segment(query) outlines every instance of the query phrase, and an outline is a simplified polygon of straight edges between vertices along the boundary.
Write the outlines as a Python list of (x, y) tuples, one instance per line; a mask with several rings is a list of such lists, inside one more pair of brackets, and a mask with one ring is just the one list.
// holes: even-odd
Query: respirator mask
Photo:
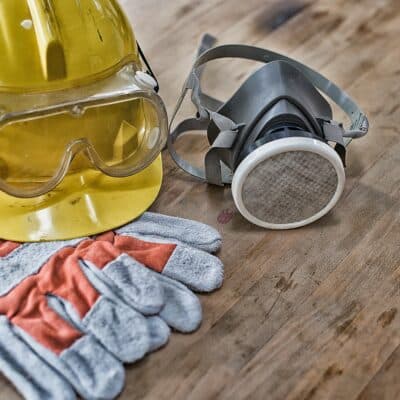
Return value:
[[(186, 172), (209, 183), (222, 186), (231, 184), (234, 201), (241, 214), (252, 223), (269, 229), (292, 229), (312, 223), (328, 213), (337, 203), (344, 189), (346, 149), (352, 139), (361, 137), (367, 134), (369, 126), (367, 118), (354, 101), (341, 89), (317, 72), (302, 64), (285, 56), (260, 48), (242, 45), (227, 45), (211, 48), (215, 38), (205, 35), (199, 55), (185, 84), (174, 114), (174, 119), (188, 91), (192, 91), (192, 100), (198, 111), (196, 118), (187, 119), (176, 126), (169, 136), (168, 145), (172, 158)], [(241, 58), (265, 63), (266, 64), (250, 76), (227, 102), (223, 103), (203, 93), (199, 84), (204, 65), (210, 61), (224, 58)], [(204, 158), (204, 168), (197, 168), (179, 156), (175, 148), (176, 139), (185, 133), (194, 131), (206, 131), (210, 147)], [(332, 108), (322, 94), (333, 101), (347, 114), (352, 122), (348, 130), (342, 124), (334, 121)]]

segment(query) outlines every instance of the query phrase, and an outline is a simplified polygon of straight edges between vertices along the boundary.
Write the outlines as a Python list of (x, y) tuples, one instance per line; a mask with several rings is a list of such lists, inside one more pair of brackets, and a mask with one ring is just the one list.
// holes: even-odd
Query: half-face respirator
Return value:
[[(368, 119), (353, 100), (341, 89), (317, 72), (302, 64), (285, 56), (260, 48), (242, 45), (227, 45), (211, 48), (214, 38), (205, 35), (199, 55), (185, 84), (174, 114), (174, 119), (188, 91), (192, 90), (192, 100), (198, 111), (196, 118), (186, 119), (175, 128), (170, 135), (168, 144), (170, 152), (177, 165), (192, 175), (213, 184), (221, 186), (231, 184), (234, 201), (241, 214), (252, 223), (269, 229), (288, 229), (300, 227), (314, 222), (329, 212), (337, 203), (344, 189), (346, 148), (353, 138), (359, 138), (367, 134), (369, 126)], [(264, 66), (251, 75), (227, 102), (223, 103), (203, 93), (199, 84), (204, 65), (210, 61), (224, 58), (240, 58), (263, 62)], [(175, 140), (185, 132), (206, 130), (210, 147), (205, 156), (204, 169), (195, 167), (180, 157), (175, 150)], [(334, 121), (332, 109), (322, 93), (329, 98), (345, 111), (351, 121), (350, 129), (345, 129), (342, 124)]]

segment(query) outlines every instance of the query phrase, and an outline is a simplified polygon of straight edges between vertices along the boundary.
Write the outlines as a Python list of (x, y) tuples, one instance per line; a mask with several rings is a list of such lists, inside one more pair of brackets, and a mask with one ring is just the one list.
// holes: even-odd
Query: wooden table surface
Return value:
[[(127, 368), (127, 386), (120, 399), (200, 399), (297, 399), (394, 400), (400, 398), (400, 158), (400, 0), (120, 0), (134, 25), (138, 38), (160, 80), (163, 95), (170, 113), (192, 63), (195, 50), (202, 33), (207, 32), (217, 35), (220, 43), (247, 43), (285, 53), (316, 68), (350, 92), (370, 117), (371, 129), (368, 137), (354, 142), (349, 150), (346, 189), (340, 203), (329, 215), (313, 225), (298, 230), (282, 232), (263, 230), (247, 223), (235, 209), (230, 190), (211, 187), (187, 176), (177, 168), (165, 153), (165, 180), (162, 193), (152, 210), (199, 220), (214, 226), (224, 235), (224, 246), (220, 254), (226, 269), (224, 286), (220, 291), (201, 298), (204, 309), (204, 321), (200, 330), (192, 335), (174, 334), (168, 346), (137, 364)], [(205, 79), (212, 90), (218, 79), (223, 80), (222, 96), (232, 91), (255, 65), (235, 62), (224, 65), (225, 69), (210, 67)], [(0, 385), (0, 397), (7, 400), (19, 397), (4, 379)]]
[[(174, 335), (168, 347), (128, 370), (128, 384), (122, 399), (347, 399), (400, 399), (400, 393), (400, 134), (400, 0), (394, 0), (167, 0), (123, 0), (123, 4), (132, 20), (139, 39), (160, 79), (162, 93), (170, 113), (191, 65), (201, 34), (208, 32), (218, 37), (220, 43), (246, 43), (282, 52), (309, 64), (349, 91), (367, 113), (372, 123), (369, 137), (352, 143), (349, 153), (345, 194), (335, 210), (316, 224), (296, 231), (276, 232), (259, 229), (246, 222), (235, 209), (230, 190), (211, 187), (199, 182), (180, 171), (165, 153), (166, 176), (162, 194), (154, 207), (157, 211), (200, 220), (218, 228), (224, 236), (224, 246), (220, 255), (226, 267), (225, 283), (220, 291), (202, 298), (204, 322), (200, 331), (190, 336)], [(204, 83), (213, 89), (218, 79), (223, 81), (220, 94), (231, 93), (251, 69), (260, 66), (246, 62), (211, 66)]]

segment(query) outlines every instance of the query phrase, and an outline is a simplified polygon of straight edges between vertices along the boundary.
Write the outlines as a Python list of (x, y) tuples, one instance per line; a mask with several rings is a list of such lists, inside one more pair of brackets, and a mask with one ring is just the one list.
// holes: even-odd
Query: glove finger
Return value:
[[(140, 304), (148, 311), (148, 307), (143, 306), (149, 301), (142, 300), (137, 295), (137, 290), (132, 290), (132, 287), (136, 287), (143, 286), (140, 290), (141, 296), (157, 296), (157, 300), (153, 300), (153, 304), (156, 308), (150, 308), (152, 312), (156, 311), (159, 312), (164, 306), (164, 294), (162, 286), (159, 284), (157, 274), (152, 275), (151, 271), (124, 253), (117, 259), (101, 270), (86, 261), (80, 263), (81, 268), (89, 280), (98, 291), (116, 303), (126, 303), (130, 306), (135, 308)], [(133, 338), (132, 343), (140, 344), (141, 349), (135, 359), (128, 355), (126, 343), (120, 350), (125, 353), (116, 355), (125, 362), (132, 362), (144, 356), (146, 352), (152, 352), (164, 346), (168, 341), (170, 334), (170, 330), (167, 324), (159, 317), (154, 316), (145, 318), (147, 331), (146, 337), (135, 340), (135, 333), (138, 329), (137, 323), (131, 320), (127, 322), (127, 326), (121, 326), (116, 329), (117, 334), (122, 331), (126, 333), (123, 337)], [(109, 350), (111, 344), (107, 345), (106, 341), (100, 340)], [(122, 315), (130, 315), (130, 311)], [(116, 326), (115, 321), (111, 325)], [(126, 307), (119, 307), (122, 310)]]
[(202, 308), (199, 299), (185, 286), (178, 282), (161, 275), (157, 275), (164, 289), (165, 299), (165, 305), (159, 315), (169, 326), (182, 333), (189, 333), (197, 330), (201, 323), (202, 319)]
[(29, 400), (52, 400), (56, 399), (63, 400), (75, 400), (76, 396), (74, 391), (69, 383), (34, 352), (21, 340), (16, 336), (8, 320), (4, 317), (0, 317), (0, 369), (7, 378), (12, 382), (23, 397)]
[(150, 334), (150, 345), (149, 352), (153, 352), (159, 349), (165, 345), (168, 341), (171, 333), (170, 329), (164, 320), (156, 316), (148, 317), (147, 320), (148, 327)]
[(111, 300), (103, 296), (101, 296), (88, 314), (81, 320), (76, 312), (68, 302), (60, 298), (55, 298), (53, 297), (49, 302), (52, 308), (65, 319), (72, 322), (77, 328), (93, 336), (112, 354), (124, 363), (132, 363), (144, 357), (149, 350), (150, 346), (150, 342), (149, 333), (145, 317), (123, 303), (116, 304)]
[(80, 267), (89, 281), (93, 286), (101, 294), (91, 309), (82, 319), (77, 313), (74, 307), (67, 301), (58, 297), (57, 302), (63, 306), (57, 308), (57, 312), (66, 312), (61, 314), (64, 318), (66, 313), (69, 320), (81, 330), (89, 332), (100, 341), (104, 347), (120, 360), (126, 363), (132, 363), (142, 358), (149, 351), (150, 345), (150, 338), (146, 318), (140, 313), (125, 303), (106, 285), (94, 275), (91, 271), (84, 263), (80, 263)]
[(211, 292), (221, 287), (224, 277), (224, 268), (222, 262), (216, 257), (203, 251), (182, 245), (177, 245), (161, 272), (164, 275), (183, 283), (193, 290), (199, 292)]
[[(147, 268), (124, 253), (115, 262), (114, 271), (124, 270), (124, 275), (130, 276), (130, 280), (134, 280), (145, 271), (146, 278), (150, 281), (156, 281), (157, 285), (162, 289), (163, 297), (163, 306), (160, 315), (168, 325), (182, 332), (189, 332), (195, 330), (201, 322), (201, 306), (196, 296), (183, 285)], [(116, 293), (127, 302), (130, 303), (129, 299), (130, 295), (129, 290), (129, 285), (124, 285), (124, 281), (118, 280), (119, 276), (115, 273), (108, 273), (116, 287), (112, 288), (112, 292), (106, 295), (111, 298), (113, 293)], [(98, 291), (102, 293), (106, 293), (106, 288), (102, 288), (96, 283), (96, 279), (90, 276), (93, 271), (91, 269), (85, 272), (87, 277)], [(202, 255), (207, 257), (211, 257), (219, 262), (217, 258), (199, 250), (185, 248), (191, 251), (196, 251)], [(161, 347), (165, 342), (165, 340), (160, 340), (156, 347)], [(86, 261), (84, 265), (90, 265)], [(109, 279), (108, 285), (112, 284)], [(162, 337), (166, 337), (163, 333)], [(162, 332), (166, 329), (161, 329)], [(150, 333), (151, 338), (153, 333)]]
[[(151, 242), (145, 242), (134, 237), (117, 235), (114, 240), (113, 246), (120, 251), (125, 253), (119, 260), (126, 268), (115, 268), (114, 271), (118, 271), (123, 270), (126, 275), (133, 274), (132, 281), (138, 275), (143, 272), (141, 267), (144, 265), (173, 279), (175, 279), (185, 284), (195, 291), (204, 292), (210, 292), (220, 287), (223, 282), (223, 265), (219, 259), (213, 255), (201, 250), (181, 244), (174, 245), (170, 244)], [(124, 289), (120, 279), (114, 276), (113, 279), (121, 289)], [(129, 286), (123, 291), (129, 294)], [(112, 277), (111, 271), (107, 274)]]
[[(91, 279), (87, 270), (85, 275), (94, 283), (95, 287), (103, 293), (107, 293), (108, 297), (115, 299), (119, 299), (134, 308), (138, 308), (147, 315), (150, 314), (159, 313), (164, 306), (164, 294), (163, 289), (158, 280), (158, 276), (141, 264), (127, 255), (124, 254), (100, 271), (85, 260), (85, 265), (89, 267), (91, 272), (95, 272), (97, 278), (101, 278), (102, 282), (107, 277), (107, 285), (111, 291), (111, 293), (104, 288), (100, 288), (93, 277)], [(154, 316), (146, 318), (149, 337), (149, 347), (148, 352), (153, 352), (164, 346), (167, 342), (170, 335), (170, 330), (167, 324), (159, 317)], [(140, 291), (141, 296), (156, 297), (152, 303), (152, 307), (147, 307), (150, 302), (137, 296), (137, 291), (132, 291), (132, 287), (138, 287), (138, 280), (142, 287)], [(135, 325), (131, 324), (132, 328)]]
[(148, 328), (145, 317), (128, 306), (122, 303), (118, 304), (102, 296), (83, 321), (88, 330), (113, 354), (119, 359), (125, 363), (132, 363), (143, 358), (150, 348), (150, 340)]
[(114, 399), (122, 391), (125, 380), (125, 371), (122, 363), (106, 350), (95, 338), (90, 335), (83, 335), (64, 350), (59, 353), (57, 353), (42, 345), (23, 330), (13, 325), (14, 332), (36, 353), (68, 381), (81, 396), (86, 399)]
[(132, 235), (145, 236), (148, 240), (155, 239), (156, 241), (161, 238), (168, 241), (185, 243), (187, 245), (212, 253), (216, 252), (220, 249), (222, 241), (220, 234), (213, 228), (205, 224), (195, 221), (148, 212), (134, 222), (116, 231), (120, 235)]
[(120, 292), (124, 293), (124, 298), (128, 304), (140, 312), (146, 315), (153, 315), (158, 313), (164, 305), (164, 299), (162, 289), (157, 280), (150, 274), (148, 269), (142, 267), (142, 265), (132, 258), (125, 254), (122, 255), (107, 265), (101, 270), (89, 261), (85, 260), (81, 262), (81, 266), (87, 266), (90, 272), (86, 270), (85, 274), (91, 273), (92, 278), (89, 278), (93, 281), (95, 277), (109, 286), (114, 293)]
[(124, 387), (125, 379), (125, 369), (121, 363), (100, 345), (100, 343), (90, 336), (85, 336), (59, 357), (68, 368), (66, 377), (81, 387), (80, 393), (84, 398), (93, 399), (113, 399), (119, 395)]

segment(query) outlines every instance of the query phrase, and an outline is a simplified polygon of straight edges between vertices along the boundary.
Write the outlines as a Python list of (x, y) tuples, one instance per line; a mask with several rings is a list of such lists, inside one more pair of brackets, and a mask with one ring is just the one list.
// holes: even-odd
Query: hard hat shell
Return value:
[(134, 34), (124, 14), (115, 0), (18, 0), (1, 0), (0, 5), (0, 53), (5, 61), (0, 64), (0, 91), (44, 91), (65, 89), (75, 86), (82, 86), (111, 74), (130, 60), (139, 64), (139, 58)]
[(72, 239), (97, 234), (124, 225), (147, 210), (158, 196), (162, 180), (162, 162), (160, 156), (152, 165), (141, 172), (129, 178), (111, 178), (94, 170), (89, 170), (84, 173), (68, 175), (60, 185), (53, 191), (45, 195), (32, 199), (21, 199), (12, 197), (3, 193), (0, 194), (0, 238), (20, 242), (29, 242)]
[[(128, 64), (133, 62), (139, 70), (141, 65), (134, 33), (116, 0), (0, 0), (0, 53), (5, 61), (0, 64), (0, 93), (12, 93), (23, 96), (28, 93), (64, 93), (77, 88), (84, 88), (115, 74)], [(162, 163), (160, 155), (152, 164), (136, 175), (124, 178), (114, 178), (105, 175), (77, 157), (71, 171), (56, 189), (42, 196), (30, 199), (20, 199), (0, 192), (0, 238), (17, 241), (63, 240), (100, 233), (124, 224), (140, 215), (153, 203), (159, 192), (162, 180)], [(46, 121), (27, 121), (11, 126), (0, 127), (0, 141), (4, 150), (0, 149), (0, 175), (3, 160), (11, 160), (16, 171), (20, 167), (27, 176), (36, 174), (40, 168), (41, 156), (45, 167), (51, 161), (52, 148), (57, 142), (51, 134), (64, 138), (67, 132), (63, 132), (63, 126), (71, 130), (70, 115), (59, 115)], [(83, 121), (78, 121), (79, 132), (85, 137), (97, 132), (103, 146), (111, 146), (105, 139), (109, 133), (110, 126), (119, 118), (124, 118), (126, 107), (114, 107), (111, 111), (92, 113)], [(141, 106), (138, 102), (134, 120), (139, 130), (149, 125)], [(34, 156), (27, 156), (22, 149), (29, 149)], [(7, 104), (0, 104), (0, 109), (7, 109)], [(110, 141), (115, 140), (111, 134)]]

